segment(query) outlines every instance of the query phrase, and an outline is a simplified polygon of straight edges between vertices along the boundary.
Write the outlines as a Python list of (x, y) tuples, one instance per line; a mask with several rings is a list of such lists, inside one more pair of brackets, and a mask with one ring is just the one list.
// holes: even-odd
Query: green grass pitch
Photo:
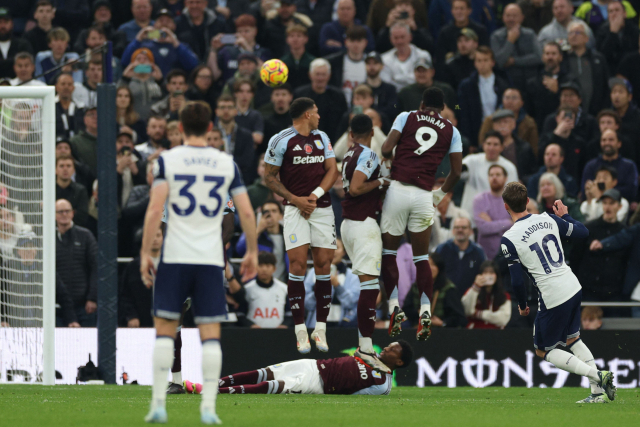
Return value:
[[(218, 398), (218, 414), (226, 426), (324, 427), (345, 426), (431, 426), (435, 427), (528, 426), (606, 426), (623, 427), (640, 425), (640, 389), (619, 390), (618, 398), (614, 403), (594, 405), (578, 405), (573, 402), (588, 395), (587, 389), (573, 388), (558, 389), (494, 388), (479, 389), (465, 388), (450, 389), (439, 387), (422, 388), (398, 387), (388, 396), (240, 395), (223, 395)], [(2, 426), (111, 426), (122, 427), (144, 425), (143, 418), (147, 411), (151, 392), (149, 387), (135, 386), (64, 386), (48, 387), (33, 385), (2, 385), (0, 389), (0, 418)], [(168, 396), (169, 426), (199, 426), (199, 395)]]

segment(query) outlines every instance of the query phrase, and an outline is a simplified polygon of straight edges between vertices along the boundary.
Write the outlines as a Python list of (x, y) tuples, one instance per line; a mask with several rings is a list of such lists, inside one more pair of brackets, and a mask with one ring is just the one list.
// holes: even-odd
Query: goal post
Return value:
[[(4, 310), (14, 314), (0, 329), (0, 354), (0, 365), (6, 372), (0, 372), (0, 382), (7, 381), (7, 369), (29, 378), (34, 382), (49, 385), (55, 385), (55, 338), (56, 270), (55, 213), (55, 88), (50, 86), (0, 86), (0, 101), (2, 105), (0, 116), (0, 171), (10, 202), (24, 209), (15, 208), (16, 215), (24, 216), (26, 225), (22, 230), (28, 229), (41, 259), (36, 254), (36, 266), (29, 273), (30, 281), (26, 282), (20, 267), (20, 259), (9, 252), (5, 252), (2, 276), (5, 287), (14, 286), (10, 290), (2, 289)], [(15, 225), (13, 235), (3, 229), (3, 236), (11, 240), (13, 245), (19, 244), (20, 236)], [(8, 261), (14, 262), (10, 267), (6, 265)], [(12, 306), (7, 300), (17, 302)]]

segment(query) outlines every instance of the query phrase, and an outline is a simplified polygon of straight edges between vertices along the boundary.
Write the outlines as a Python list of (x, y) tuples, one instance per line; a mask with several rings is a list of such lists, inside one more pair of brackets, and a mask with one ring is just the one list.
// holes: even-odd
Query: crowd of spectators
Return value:
[[(150, 168), (159, 153), (183, 143), (176, 116), (186, 101), (201, 100), (212, 106), (214, 129), (207, 137), (210, 145), (233, 155), (242, 173), (257, 215), (261, 255), (258, 278), (248, 284), (230, 287), (228, 302), (239, 324), (255, 327), (287, 327), (290, 323), (282, 282), (287, 278), (288, 262), (282, 236), (282, 200), (264, 184), (264, 155), (269, 139), (290, 125), (289, 106), (295, 97), (311, 97), (319, 107), (320, 129), (328, 134), (340, 161), (349, 146), (349, 119), (359, 112), (371, 116), (375, 127), (372, 149), (378, 152), (398, 113), (419, 108), (420, 94), (432, 85), (443, 90), (447, 107), (441, 114), (460, 129), (464, 146), (463, 179), (438, 207), (433, 228), (431, 266), (435, 283), (433, 320), (435, 326), (481, 328), (524, 324), (514, 318), (509, 276), (499, 249), (499, 237), (512, 225), (499, 197), (506, 182), (520, 181), (528, 185), (530, 213), (551, 213), (554, 200), (562, 199), (575, 219), (585, 222), (591, 233), (586, 242), (563, 243), (567, 261), (584, 286), (584, 299), (594, 301), (640, 301), (638, 225), (640, 218), (637, 165), (640, 158), (640, 93), (639, 2), (632, 1), (519, 0), (515, 2), (466, 0), (25, 0), (15, 4), (0, 1), (0, 85), (53, 85), (56, 89), (56, 199), (58, 294), (61, 325), (95, 326), (97, 295), (96, 244), (99, 159), (97, 155), (97, 87), (103, 80), (103, 59), (99, 49), (107, 40), (113, 43), (116, 96), (117, 204), (120, 257), (136, 257), (151, 181)], [(150, 326), (150, 292), (139, 282), (136, 259), (121, 269), (119, 320), (122, 327)], [(332, 325), (353, 326), (359, 289), (342, 250), (338, 248), (332, 264)], [(5, 203), (7, 189), (3, 187), (0, 244), (6, 268), (29, 261), (29, 239), (18, 235), (29, 227), (19, 208)], [(400, 272), (399, 298), (409, 316), (416, 298), (410, 241), (404, 242), (397, 253)], [(270, 58), (280, 58), (289, 68), (288, 83), (273, 89), (260, 83), (260, 65)], [(331, 192), (338, 234), (344, 192), (340, 178)], [(306, 276), (308, 322), (314, 320), (313, 270)], [(245, 249), (244, 237), (238, 232), (227, 247), (230, 258), (241, 257)], [(446, 158), (436, 176), (439, 186), (450, 169)], [(627, 316), (632, 310), (606, 308), (604, 315)], [(158, 256), (163, 241), (160, 233), (153, 245)], [(529, 284), (531, 302), (536, 298), (535, 288)], [(382, 302), (379, 318), (387, 316)], [(3, 280), (3, 293), (11, 292)]]

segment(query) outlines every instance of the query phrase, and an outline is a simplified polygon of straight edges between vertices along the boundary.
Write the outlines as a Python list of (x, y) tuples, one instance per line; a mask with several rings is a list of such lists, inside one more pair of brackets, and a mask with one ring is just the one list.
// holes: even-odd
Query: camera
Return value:
[(601, 182), (599, 182), (598, 181), (597, 186), (600, 191), (604, 191), (605, 189), (605, 183)]
[(403, 11), (398, 15), (398, 19), (403, 20), (405, 20), (409, 18), (409, 12), (407, 11)]

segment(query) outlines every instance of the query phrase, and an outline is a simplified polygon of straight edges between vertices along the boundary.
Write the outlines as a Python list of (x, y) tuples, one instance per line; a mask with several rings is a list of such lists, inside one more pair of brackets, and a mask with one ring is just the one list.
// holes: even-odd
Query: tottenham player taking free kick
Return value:
[[(381, 226), (383, 247), (382, 256), (382, 274), (389, 303), (390, 314), (389, 335), (394, 336), (399, 335), (405, 315), (398, 303), (398, 267), (396, 261), (397, 251), (407, 226), (409, 231), (413, 250), (413, 261), (416, 267), (416, 282), (420, 297), (420, 317), (416, 338), (424, 341), (431, 335), (431, 303), (433, 287), (433, 279), (428, 260), (431, 227), (434, 221), (435, 209), (447, 192), (451, 191), (460, 178), (462, 167), (462, 143), (459, 131), (439, 114), (444, 108), (444, 95), (441, 89), (432, 87), (425, 90), (419, 110), (398, 114), (391, 131), (382, 147), (382, 155), (388, 159), (393, 157), (391, 171), (392, 182), (387, 192), (382, 209)], [(432, 193), (437, 168), (446, 154), (450, 158), (451, 170), (441, 188)]]
[(202, 423), (207, 424), (221, 424), (215, 409), (215, 403), (222, 361), (220, 342), (220, 321), (226, 319), (226, 302), (223, 278), (224, 263), (221, 226), (227, 192), (231, 194), (247, 239), (247, 250), (240, 269), (245, 281), (255, 276), (257, 269), (257, 245), (255, 216), (239, 171), (231, 156), (207, 145), (205, 134), (212, 128), (210, 107), (202, 102), (188, 102), (180, 112), (180, 130), (185, 134), (185, 145), (162, 153), (154, 166), (154, 180), (145, 220), (142, 248), (140, 256), (142, 281), (148, 286), (152, 285), (155, 271), (150, 254), (153, 239), (160, 226), (165, 200), (169, 211), (163, 248), (154, 286), (153, 309), (156, 337), (153, 353), (153, 382), (151, 408), (145, 420), (152, 423), (163, 423), (167, 422), (166, 401), (166, 380), (174, 358), (174, 341), (183, 303), (187, 297), (192, 297), (194, 317), (199, 329), (202, 342), (203, 395), (200, 410)]
[(278, 133), (269, 141), (265, 158), (265, 183), (272, 191), (285, 199), (284, 228), (285, 245), (289, 259), (288, 297), (294, 322), (298, 351), (303, 354), (309, 353), (310, 347), (308, 335), (304, 320), (304, 304), (305, 290), (303, 281), (306, 273), (308, 251), (311, 246), (316, 277), (315, 294), (317, 303), (316, 312), (316, 326), (312, 336), (318, 350), (327, 352), (326, 323), (331, 303), (332, 289), (330, 278), (330, 267), (336, 245), (335, 220), (328, 192), (339, 176), (334, 153), (328, 136), (318, 128), (320, 117), (314, 101), (309, 98), (298, 98), (291, 104), (289, 112), (293, 121), (293, 126)]
[[(606, 371), (599, 371), (591, 352), (580, 338), (580, 312), (582, 291), (580, 283), (567, 264), (561, 242), (562, 238), (577, 239), (586, 238), (590, 232), (585, 226), (568, 215), (568, 208), (559, 199), (553, 204), (554, 215), (542, 214), (528, 214), (526, 207), (529, 201), (526, 187), (518, 182), (511, 182), (505, 187), (502, 196), (506, 208), (515, 224), (502, 236), (501, 250), (508, 263), (514, 292), (518, 300), (520, 315), (527, 316), (529, 312), (523, 278), (523, 271), (529, 275), (539, 293), (538, 310), (534, 324), (534, 346), (538, 355), (562, 370), (587, 377), (591, 385), (591, 395), (576, 403), (606, 403), (605, 395), (610, 400), (615, 400), (616, 388), (613, 384), (613, 373)], [(558, 349), (559, 345), (566, 346), (574, 354)]]

